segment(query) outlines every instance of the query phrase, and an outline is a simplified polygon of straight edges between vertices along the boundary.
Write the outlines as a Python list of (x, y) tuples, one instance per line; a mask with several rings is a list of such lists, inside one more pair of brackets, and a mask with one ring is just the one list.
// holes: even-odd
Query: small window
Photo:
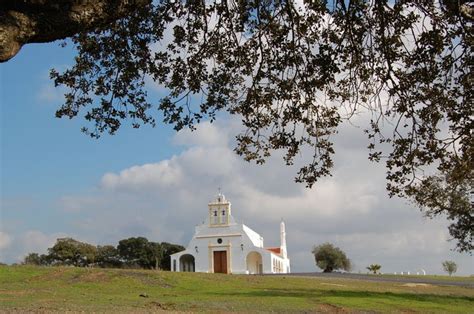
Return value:
[(214, 211), (214, 216), (217, 216), (217, 211)]
[(222, 214), (224, 217), (225, 213), (225, 210), (222, 210)]
[(222, 244), (222, 242), (223, 242), (221, 238), (218, 238), (217, 241), (218, 244)]

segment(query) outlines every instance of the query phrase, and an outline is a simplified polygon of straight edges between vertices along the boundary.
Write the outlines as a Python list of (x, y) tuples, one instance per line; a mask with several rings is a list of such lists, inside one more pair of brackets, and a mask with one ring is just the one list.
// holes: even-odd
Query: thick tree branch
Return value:
[(38, 0), (5, 0), (0, 9), (0, 62), (5, 62), (15, 56), (24, 44), (31, 43), (43, 43), (66, 38), (81, 32), (103, 27), (120, 18), (128, 15), (138, 8), (149, 4), (152, 0), (62, 0), (58, 1)]

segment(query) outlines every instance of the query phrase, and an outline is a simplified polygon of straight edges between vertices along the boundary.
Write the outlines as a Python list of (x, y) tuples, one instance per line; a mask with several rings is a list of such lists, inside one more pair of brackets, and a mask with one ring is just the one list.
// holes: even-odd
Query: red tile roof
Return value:
[(281, 251), (280, 247), (271, 247), (269, 248), (264, 248), (267, 250), (272, 252), (276, 254), (280, 254), (281, 252)]

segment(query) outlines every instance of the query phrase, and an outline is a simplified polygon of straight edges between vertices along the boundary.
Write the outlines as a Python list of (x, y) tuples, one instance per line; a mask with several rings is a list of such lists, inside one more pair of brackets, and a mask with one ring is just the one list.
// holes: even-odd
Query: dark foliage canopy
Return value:
[(160, 269), (171, 270), (171, 258), (170, 256), (175, 253), (180, 252), (185, 250), (185, 247), (181, 246), (182, 245), (173, 244), (165, 242), (163, 242), (159, 245), (161, 245), (161, 257), (160, 261), (159, 266)]
[(78, 241), (74, 239), (70, 238), (61, 238), (57, 240), (54, 246), (48, 249), (48, 255), (47, 259), (51, 264), (56, 265), (69, 265), (81, 267), (87, 266), (95, 263), (97, 252), (97, 248), (90, 244)]
[(159, 243), (149, 242), (146, 238), (142, 237), (133, 237), (119, 241), (117, 248), (119, 254), (123, 259), (124, 263), (130, 266), (136, 265), (143, 268), (150, 269), (154, 268), (158, 268), (161, 255), (161, 249)]
[(121, 268), (119, 267), (171, 270), (170, 263), (171, 259), (169, 255), (186, 249), (182, 246), (165, 242), (159, 243), (150, 241), (143, 237), (132, 237), (120, 241), (117, 247), (111, 245), (97, 246), (83, 242), (70, 238), (61, 238), (57, 240), (54, 246), (48, 249), (48, 254), (29, 253), (24, 259), (23, 264), (48, 266), (49, 265), (67, 265), (81, 267), (86, 267)]
[(442, 264), (444, 271), (446, 271), (450, 276), (457, 271), (457, 264), (453, 261), (452, 261), (446, 260), (448, 261), (444, 261)]
[(48, 255), (44, 254), (33, 253), (29, 253), (24, 259), (23, 264), (28, 265), (34, 265), (43, 266), (50, 265), (51, 262)]
[(376, 273), (381, 269), (381, 265), (377, 264), (372, 264), (365, 268), (374, 274), (378, 274)]
[[(193, 126), (204, 119), (215, 120), (217, 112), (226, 111), (239, 117), (245, 130), (237, 136), (236, 152), (246, 160), (261, 163), (275, 150), (285, 151), (284, 160), (289, 166), (304, 152), (305, 164), (296, 175), (296, 181), (312, 186), (319, 178), (329, 175), (333, 164), (333, 140), (338, 127), (362, 114), (369, 114), (365, 130), (368, 137), (369, 158), (377, 162), (383, 160), (387, 168), (387, 189), (390, 196), (406, 197), (431, 217), (443, 214), (451, 221), (449, 231), (459, 251), (473, 250), (474, 212), (471, 197), (473, 190), (474, 141), (472, 136), (474, 111), (473, 101), (473, 3), (469, 1), (383, 1), (342, 0), (326, 1), (260, 0), (248, 1), (234, 0), (196, 1), (163, 0), (136, 4), (127, 15), (86, 28), (72, 37), (78, 51), (74, 66), (62, 73), (52, 71), (51, 76), (55, 84), (69, 87), (65, 102), (55, 115), (72, 118), (81, 113), (91, 124), (82, 130), (93, 137), (99, 137), (104, 131), (114, 135), (125, 121), (137, 128), (144, 124), (156, 125), (158, 116), (178, 130)], [(149, 99), (146, 81), (154, 81), (168, 93), (160, 99)]]

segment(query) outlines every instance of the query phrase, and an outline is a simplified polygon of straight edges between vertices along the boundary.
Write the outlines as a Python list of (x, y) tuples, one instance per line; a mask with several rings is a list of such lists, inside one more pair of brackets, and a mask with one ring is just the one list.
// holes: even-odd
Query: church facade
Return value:
[(198, 272), (240, 274), (285, 273), (290, 273), (290, 261), (287, 255), (285, 224), (281, 220), (280, 227), (280, 247), (264, 247), (264, 238), (245, 225), (236, 223), (231, 212), (231, 204), (220, 192), (216, 199), (208, 204), (208, 215), (205, 221), (200, 225), (196, 226), (195, 233), (185, 250), (171, 255), (171, 270), (178, 272)]

